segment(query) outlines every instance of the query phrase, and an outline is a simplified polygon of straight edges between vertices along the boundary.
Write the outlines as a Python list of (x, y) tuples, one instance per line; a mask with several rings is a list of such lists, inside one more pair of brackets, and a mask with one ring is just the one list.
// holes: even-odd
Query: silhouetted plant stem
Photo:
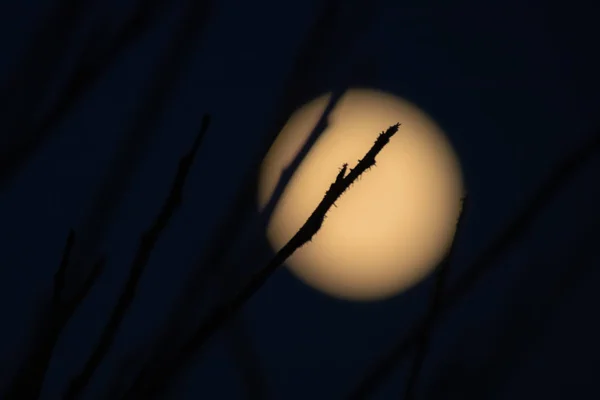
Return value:
[(200, 259), (170, 315), (166, 331), (160, 335), (153, 352), (165, 349), (179, 337), (183, 320), (189, 318), (189, 305), (195, 305), (199, 293), (205, 293), (204, 287), (215, 274), (223, 270), (223, 264), (231, 244), (232, 238), (236, 238), (247, 213), (253, 208), (260, 163), (293, 110), (314, 95), (316, 88), (314, 83), (315, 77), (325, 68), (322, 64), (323, 54), (327, 54), (327, 45), (331, 46), (340, 0), (326, 0), (320, 13), (316, 18), (313, 27), (300, 47), (293, 70), (286, 79), (283, 94), (278, 98), (275, 114), (275, 121), (270, 128), (259, 154), (244, 176), (241, 187), (236, 194), (232, 204), (227, 211), (226, 215), (215, 228), (206, 247), (206, 254)]
[(244, 388), (244, 395), (246, 400), (266, 400), (270, 397), (266, 378), (263, 373), (258, 355), (253, 343), (251, 336), (245, 323), (244, 315), (237, 315), (237, 317), (233, 318), (228, 326), (228, 334), (230, 338), (230, 350), (235, 358), (242, 384)]
[[(587, 279), (592, 279), (599, 264), (597, 245), (600, 241), (600, 233), (597, 229), (600, 224), (600, 219), (590, 215), (588, 221), (576, 221), (587, 225), (569, 253), (568, 265), (552, 284), (546, 286), (544, 295), (530, 300), (524, 305), (522, 301), (523, 295), (530, 295), (533, 287), (538, 286), (547, 279), (540, 279), (540, 274), (546, 274), (549, 266), (545, 258), (534, 260), (520, 271), (518, 284), (510, 290), (512, 301), (508, 302), (504, 317), (500, 316), (496, 322), (499, 328), (495, 335), (493, 349), (486, 353), (485, 361), (478, 364), (476, 369), (461, 369), (461, 362), (444, 368), (432, 384), (428, 384), (429, 392), (422, 398), (433, 399), (486, 399), (494, 396), (501, 397), (502, 386), (507, 384), (515, 371), (515, 367), (526, 363), (530, 352), (547, 333), (556, 312), (560, 312), (560, 306), (566, 303)], [(553, 350), (548, 351), (549, 360), (556, 356)], [(464, 337), (462, 342), (469, 341), (469, 337)], [(456, 397), (458, 388), (460, 397)]]
[(202, 139), (208, 129), (210, 120), (209, 115), (204, 115), (201, 128), (193, 143), (191, 150), (181, 158), (170, 192), (152, 226), (142, 234), (139, 246), (130, 269), (129, 277), (116, 305), (112, 311), (109, 320), (102, 333), (100, 339), (86, 363), (81, 373), (72, 379), (63, 399), (76, 399), (88, 384), (93, 374), (111, 347), (119, 327), (126, 313), (134, 298), (137, 286), (144, 271), (153, 249), (160, 235), (170, 220), (175, 211), (180, 207), (182, 200), (182, 193), (184, 184)]
[(93, 284), (105, 266), (105, 258), (101, 258), (96, 264), (82, 286), (71, 299), (65, 301), (64, 297), (65, 276), (75, 239), (75, 233), (71, 228), (64, 248), (61, 262), (54, 277), (53, 295), (48, 318), (42, 327), (41, 338), (33, 345), (34, 349), (22, 368), (13, 380), (3, 398), (7, 400), (34, 400), (39, 397), (46, 373), (56, 344), (64, 328), (78, 307), (89, 292)]
[(148, 371), (142, 371), (138, 376), (132, 387), (123, 397), (127, 399), (156, 398), (162, 394), (175, 376), (188, 365), (194, 355), (201, 349), (211, 336), (229, 320), (264, 284), (280, 265), (298, 249), (311, 240), (321, 227), (328, 211), (340, 197), (361, 174), (375, 165), (375, 158), (394, 134), (398, 131), (400, 124), (396, 123), (380, 134), (372, 147), (353, 169), (346, 175), (348, 164), (343, 165), (336, 178), (320, 202), (304, 224), (292, 238), (278, 251), (267, 265), (252, 275), (249, 281), (232, 299), (225, 301), (215, 308), (204, 323), (199, 326), (192, 336), (175, 355), (171, 361), (159, 367), (161, 373), (154, 376), (144, 385)]
[[(450, 264), (455, 246), (456, 240), (453, 240), (449, 250), (443, 260), (438, 266), (435, 275), (435, 284), (432, 293), (432, 298), (427, 315), (423, 332), (417, 340), (415, 354), (415, 358), (407, 382), (404, 400), (412, 400), (415, 392), (419, 377), (427, 352), (431, 334), (434, 326), (435, 318), (442, 303), (442, 298)], [(461, 223), (464, 219), (467, 197), (463, 197), (462, 202), (462, 208), (457, 222), (455, 236), (459, 235)]]
[[(363, 68), (358, 72), (352, 60), (349, 77), (337, 70), (331, 72), (325, 60), (337, 60), (355, 46), (359, 38), (375, 15), (377, 2), (352, 5), (350, 16), (345, 15), (348, 10), (343, 0), (322, 0), (312, 27), (299, 48), (292, 71), (286, 78), (282, 95), (278, 97), (274, 120), (264, 141), (261, 151), (248, 171), (226, 215), (220, 222), (211, 235), (204, 254), (187, 280), (186, 285), (171, 312), (166, 327), (150, 350), (151, 356), (145, 366), (160, 364), (160, 359), (176, 348), (185, 324), (189, 322), (200, 303), (200, 296), (206, 292), (205, 287), (213, 284), (213, 279), (219, 274), (227, 277), (228, 286), (230, 281), (237, 282), (237, 278), (229, 279), (235, 274), (234, 265), (226, 260), (229, 251), (248, 215), (254, 210), (259, 164), (290, 115), (296, 108), (324, 90), (323, 82), (332, 82), (327, 76), (331, 74), (337, 83), (331, 101), (332, 105), (337, 101), (349, 83), (359, 81), (364, 82), (365, 74), (373, 71), (364, 68), (363, 61), (359, 62)], [(328, 115), (323, 115), (323, 123), (319, 122), (307, 140), (308, 145), (315, 142), (322, 129), (326, 128)], [(293, 161), (282, 175), (272, 198), (274, 200), (279, 189), (295, 169)], [(263, 213), (257, 219), (256, 226), (257, 230), (268, 220), (271, 207), (266, 206)], [(243, 324), (237, 324), (235, 329), (243, 329)], [(249, 241), (248, 246), (253, 246), (255, 241)]]
[[(521, 238), (528, 228), (543, 209), (557, 194), (562, 186), (566, 184), (587, 161), (600, 150), (600, 131), (596, 131), (583, 145), (558, 164), (539, 188), (516, 216), (506, 227), (474, 261), (454, 287), (450, 289), (443, 302), (431, 318), (435, 318), (458, 303), (474, 285), (477, 281), (517, 239)], [(401, 341), (396, 344), (392, 349), (388, 349), (366, 374), (348, 398), (355, 400), (369, 398), (370, 394), (391, 374), (397, 363), (409, 350), (428, 327), (426, 320), (423, 320)]]

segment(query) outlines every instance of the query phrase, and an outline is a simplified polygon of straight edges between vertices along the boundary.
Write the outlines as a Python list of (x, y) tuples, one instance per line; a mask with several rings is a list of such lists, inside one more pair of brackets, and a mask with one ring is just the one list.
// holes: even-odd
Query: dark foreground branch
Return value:
[(158, 367), (159, 371), (150, 378), (151, 371), (143, 370), (137, 377), (132, 386), (123, 397), (124, 399), (159, 398), (170, 384), (175, 376), (188, 366), (193, 357), (205, 344), (211, 336), (229, 320), (264, 284), (280, 265), (298, 249), (311, 240), (321, 227), (327, 212), (335, 202), (355, 181), (361, 174), (375, 165), (375, 158), (394, 134), (399, 130), (400, 123), (390, 126), (386, 131), (381, 133), (363, 159), (359, 160), (357, 166), (346, 175), (348, 164), (344, 164), (337, 176), (319, 204), (301, 228), (274, 256), (267, 266), (255, 273), (248, 282), (234, 298), (220, 304), (200, 326), (170, 361)]
[(67, 400), (76, 399), (89, 383), (93, 374), (110, 349), (126, 313), (133, 301), (138, 284), (145, 269), (153, 249), (159, 237), (174, 213), (182, 203), (182, 193), (184, 184), (202, 139), (208, 128), (210, 120), (208, 115), (204, 115), (202, 122), (202, 126), (189, 152), (181, 158), (178, 169), (169, 194), (151, 227), (143, 233), (131, 267), (128, 279), (125, 285), (96, 346), (87, 361), (81, 373), (72, 379), (63, 398)]
[(380, 359), (371, 366), (348, 397), (348, 399), (359, 400), (371, 398), (374, 391), (391, 375), (397, 364), (419, 340), (427, 330), (431, 322), (459, 302), (479, 280), (488, 269), (495, 265), (498, 258), (508, 250), (513, 243), (520, 239), (544, 208), (575, 175), (595, 155), (600, 151), (600, 130), (596, 130), (584, 144), (560, 162), (516, 216), (482, 253), (478, 255), (468, 269), (464, 276), (459, 279), (455, 286), (449, 289), (444, 297), (444, 301), (433, 313), (423, 320), (404, 338), (393, 347), (385, 351)]
[(33, 350), (23, 366), (9, 385), (8, 389), (2, 398), (8, 400), (34, 400), (39, 398), (47, 370), (50, 363), (55, 346), (62, 332), (104, 268), (105, 261), (103, 257), (97, 262), (82, 286), (71, 299), (65, 299), (64, 289), (65, 289), (66, 274), (75, 241), (75, 233), (71, 228), (64, 248), (60, 264), (54, 276), (52, 300), (50, 306), (50, 310), (40, 330), (40, 335), (33, 345)]
[[(456, 238), (451, 245), (449, 250), (444, 258), (437, 268), (431, 302), (429, 306), (428, 314), (422, 335), (418, 339), (416, 346), (415, 358), (408, 379), (405, 393), (404, 400), (412, 400), (414, 395), (423, 364), (427, 355), (431, 333), (434, 327), (435, 320), (433, 316), (437, 315), (442, 304), (442, 299), (450, 265), (455, 248)], [(462, 208), (456, 226), (455, 238), (461, 231), (461, 224), (464, 220), (464, 216), (467, 204), (467, 197), (465, 196), (462, 201)]]

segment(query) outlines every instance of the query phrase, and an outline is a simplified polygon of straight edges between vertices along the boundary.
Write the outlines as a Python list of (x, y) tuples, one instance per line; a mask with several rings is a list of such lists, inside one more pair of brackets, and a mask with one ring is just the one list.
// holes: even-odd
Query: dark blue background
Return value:
[[(142, 230), (149, 226), (165, 198), (180, 158), (190, 147), (205, 112), (213, 118), (186, 183), (183, 204), (160, 239), (112, 350), (97, 372), (86, 395), (103, 399), (118, 376), (128, 379), (141, 364), (140, 358), (161, 330), (187, 278), (210, 247), (210, 235), (219, 230), (275, 127), (294, 107), (329, 90), (358, 85), (382, 89), (413, 101), (437, 120), (453, 143), (463, 165), (470, 204), (451, 267), (450, 286), (509, 222), (555, 166), (599, 127), (600, 61), (595, 57), (598, 31), (593, 2), (393, 0), (349, 1), (218, 1), (207, 11), (186, 1), (75, 1), (24, 0), (3, 3), (0, 14), (1, 154), (4, 160), (26, 153), (30, 132), (43, 132), (43, 138), (21, 163), (4, 164), (0, 192), (0, 314), (2, 318), (0, 349), (0, 384), (6, 384), (29, 349), (41, 304), (47, 302), (69, 227), (77, 230), (83, 264), (105, 253), (109, 264), (60, 339), (44, 384), (43, 399), (57, 399), (71, 376), (81, 368), (106, 321), (124, 281)], [(418, 389), (418, 398), (463, 399), (580, 399), (600, 397), (597, 381), (600, 350), (597, 316), (599, 275), (599, 159), (596, 155), (568, 182), (466, 296), (439, 319)], [(425, 311), (432, 285), (431, 279), (388, 302), (353, 304), (331, 299), (304, 286), (281, 269), (246, 306), (237, 322), (218, 334), (173, 390), (172, 398), (246, 398), (249, 386), (274, 399), (342, 399), (382, 354), (404, 338)], [(237, 241), (225, 260), (241, 272), (259, 267), (270, 257), (263, 239), (254, 240), (255, 211), (248, 210)], [(66, 95), (79, 65), (100, 63), (111, 43), (124, 43), (79, 98), (43, 129), (39, 128)], [(401, 398), (411, 357), (405, 357), (374, 398)], [(155, 3), (161, 5), (140, 34), (126, 43), (119, 35), (140, 9)], [(192, 308), (199, 319), (219, 293), (227, 292), (220, 280)], [(73, 16), (43, 32), (61, 3)], [(40, 36), (47, 41), (31, 54)], [(572, 283), (564, 277), (575, 271)]]

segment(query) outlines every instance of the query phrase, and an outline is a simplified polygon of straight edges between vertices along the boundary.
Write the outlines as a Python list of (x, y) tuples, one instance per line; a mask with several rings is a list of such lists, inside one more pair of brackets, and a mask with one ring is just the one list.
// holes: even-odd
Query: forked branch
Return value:
[(235, 297), (220, 304), (199, 327), (191, 337), (173, 357), (170, 362), (157, 367), (159, 371), (152, 372), (149, 368), (142, 370), (135, 380), (132, 386), (122, 398), (124, 399), (159, 398), (177, 374), (187, 367), (193, 357), (205, 344), (211, 336), (229, 320), (264, 284), (280, 265), (298, 249), (312, 239), (322, 225), (326, 214), (331, 207), (340, 197), (356, 180), (362, 174), (376, 164), (375, 158), (394, 134), (398, 131), (400, 124), (396, 123), (380, 134), (371, 148), (352, 170), (346, 175), (348, 164), (344, 164), (340, 171), (320, 202), (304, 224), (292, 238), (276, 253), (267, 266), (257, 271)]

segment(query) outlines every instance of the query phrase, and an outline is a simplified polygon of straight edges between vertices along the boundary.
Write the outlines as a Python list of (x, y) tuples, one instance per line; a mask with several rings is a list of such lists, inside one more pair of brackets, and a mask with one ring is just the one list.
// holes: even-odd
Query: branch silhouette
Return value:
[[(227, 250), (231, 247), (231, 240), (219, 234), (212, 238), (216, 244), (209, 246), (205, 268), (196, 272), (188, 282), (177, 306), (166, 324), (167, 328), (159, 337), (153, 347), (150, 358), (139, 373), (155, 370), (167, 361), (171, 353), (178, 351), (178, 346), (187, 339), (181, 337), (181, 333), (184, 328), (184, 323), (195, 317), (188, 309), (197, 303), (191, 301), (200, 293), (205, 293), (208, 286), (221, 285), (223, 290), (235, 289), (242, 279), (239, 272), (235, 270), (235, 263), (226, 261)], [(284, 191), (286, 186), (310, 149), (327, 128), (328, 124), (327, 120), (343, 93), (334, 92), (331, 97), (325, 109), (298, 153), (290, 163), (283, 171), (268, 202), (256, 218), (252, 237), (257, 237), (263, 232), (267, 225), (274, 209)], [(247, 393), (249, 398), (264, 398), (266, 392), (266, 385), (258, 372), (256, 362), (252, 368), (244, 367), (249, 361), (238, 356), (240, 370), (244, 373), (242, 377), (243, 381), (249, 389)], [(249, 348), (243, 349), (240, 340), (244, 340), (245, 345), (250, 345), (247, 334), (241, 331), (245, 329), (242, 316), (230, 323), (231, 332), (229, 336), (232, 340), (232, 349), (236, 349), (235, 356), (252, 354), (253, 350)], [(250, 240), (246, 247), (252, 248), (256, 244), (254, 240)], [(229, 229), (224, 229), (220, 233), (229, 232)], [(255, 189), (247, 194), (254, 195)], [(234, 225), (226, 224), (228, 228)], [(240, 206), (239, 210), (246, 210)], [(235, 211), (232, 215), (239, 214)], [(252, 375), (247, 373), (252, 370)], [(249, 258), (254, 259), (252, 254)]]
[[(228, 279), (234, 271), (228, 271), (231, 265), (225, 262), (232, 245), (232, 241), (238, 238), (246, 216), (253, 212), (254, 201), (260, 163), (290, 115), (299, 105), (311, 99), (318, 88), (318, 80), (323, 78), (323, 71), (327, 69), (323, 62), (332, 44), (340, 42), (333, 40), (337, 20), (339, 16), (341, 0), (327, 0), (322, 2), (322, 8), (318, 14), (310, 31), (303, 41), (295, 58), (293, 69), (286, 78), (282, 92), (278, 97), (274, 123), (270, 127), (258, 155), (246, 173), (231, 205), (212, 233), (206, 246), (206, 250), (196, 262), (193, 271), (186, 280), (184, 289), (172, 308), (164, 329), (152, 346), (146, 346), (146, 350), (136, 350), (142, 353), (150, 354), (144, 368), (149, 369), (162, 363), (162, 359), (177, 349), (184, 338), (181, 333), (186, 330), (188, 322), (197, 320), (196, 314), (209, 285), (213, 285), (215, 279)], [(238, 324), (236, 329), (243, 329), (243, 324)], [(349, 34), (343, 37), (348, 40)]]
[[(506, 317), (499, 320), (497, 325), (502, 327), (494, 341), (493, 349), (482, 364), (477, 365), (476, 369), (470, 367), (466, 371), (461, 368), (460, 363), (443, 368), (438, 377), (433, 380), (433, 384), (428, 385), (428, 392), (422, 399), (482, 399), (490, 397), (491, 393), (500, 394), (514, 372), (515, 366), (525, 363), (530, 350), (544, 337), (554, 316), (569, 297), (575, 294), (583, 282), (593, 277), (598, 264), (597, 244), (600, 240), (600, 233), (597, 229), (600, 219), (592, 217), (589, 221), (584, 222), (589, 225), (577, 236), (581, 238), (569, 252), (568, 265), (554, 280), (543, 289), (544, 294), (525, 304), (516, 300), (509, 303)], [(534, 260), (522, 269), (518, 284), (511, 293), (511, 297), (518, 299), (531, 292), (533, 287), (540, 285), (540, 275), (545, 274), (547, 269), (552, 266), (541, 259)], [(462, 341), (468, 342), (468, 334)]]
[[(120, 142), (118, 151), (114, 153), (107, 170), (98, 185), (88, 211), (82, 220), (78, 229), (79, 237), (78, 243), (73, 252), (74, 273), (85, 273), (88, 269), (88, 258), (93, 259), (109, 228), (114, 221), (116, 210), (131, 183), (133, 175), (136, 170), (152, 139), (157, 133), (157, 127), (172, 96), (183, 71), (189, 63), (193, 48), (211, 13), (211, 1), (196, 2), (187, 0), (179, 18), (176, 30), (172, 33), (161, 57), (157, 60), (151, 84), (145, 88), (142, 100), (133, 110), (128, 123), (129, 127), (124, 133)], [(121, 54), (133, 44), (137, 38), (149, 29), (164, 12), (168, 11), (166, 2), (159, 0), (150, 0), (141, 3), (137, 8), (129, 24), (116, 34), (115, 41), (109, 43), (105, 51), (94, 58), (94, 64), (87, 71), (86, 79), (81, 81), (76, 92), (66, 98), (75, 100), (86, 93), (85, 88), (93, 83), (110, 64), (118, 60)]]
[[(263, 231), (282, 192), (309, 149), (328, 126), (327, 119), (351, 83), (356, 84), (369, 81), (375, 76), (374, 61), (369, 57), (357, 56), (353, 50), (360, 41), (361, 32), (369, 26), (369, 21), (376, 15), (377, 3), (351, 5), (350, 15), (345, 15), (348, 9), (344, 10), (342, 0), (328, 0), (323, 2), (323, 8), (297, 54), (293, 69), (286, 79), (285, 90), (277, 102), (274, 121), (264, 142), (261, 156), (256, 157), (253, 167), (249, 169), (243, 184), (227, 214), (205, 246), (207, 250), (186, 282), (186, 286), (172, 311), (164, 331), (150, 350), (146, 368), (151, 369), (150, 365), (161, 365), (163, 359), (176, 350), (185, 338), (182, 334), (188, 323), (199, 320), (195, 315), (202, 307), (200, 297), (204, 295), (208, 286), (214, 288), (216, 278), (224, 281), (226, 287), (236, 288), (243, 281), (236, 269), (237, 262), (227, 258), (236, 242), (245, 244), (239, 253), (248, 253), (247, 260), (257, 256), (256, 238)], [(299, 152), (282, 173), (271, 197), (261, 213), (247, 222), (255, 233), (245, 240), (240, 238), (241, 227), (248, 221), (245, 217), (253, 212), (253, 208), (260, 162), (292, 112), (300, 105), (314, 98), (315, 92), (323, 90), (324, 82), (331, 93), (329, 103)], [(350, 61), (344, 70), (330, 71), (325, 60), (345, 58), (350, 55)], [(244, 325), (236, 320), (224, 329), (244, 329)], [(243, 337), (243, 333), (234, 333), (230, 337)], [(259, 387), (260, 383), (256, 382), (254, 386)], [(241, 347), (237, 344), (233, 344), (237, 348)], [(253, 369), (260, 368), (256, 364)], [(260, 376), (254, 372), (255, 377)]]
[(142, 234), (138, 248), (131, 267), (128, 279), (125, 285), (96, 346), (87, 361), (81, 373), (72, 379), (63, 398), (67, 400), (76, 399), (89, 383), (93, 374), (110, 349), (126, 313), (133, 301), (138, 284), (145, 269), (153, 249), (160, 235), (169, 222), (173, 214), (181, 206), (183, 188), (185, 181), (203, 137), (208, 129), (210, 121), (209, 115), (204, 115), (201, 128), (193, 143), (191, 150), (181, 158), (170, 192), (152, 226)]
[(46, 320), (42, 322), (41, 335), (34, 345), (34, 350), (10, 384), (8, 389), (3, 398), (9, 400), (34, 400), (39, 398), (47, 370), (50, 363), (55, 346), (63, 330), (83, 300), (87, 295), (105, 266), (105, 258), (101, 257), (96, 263), (89, 275), (70, 300), (64, 299), (65, 277), (75, 241), (75, 232), (71, 229), (67, 237), (60, 264), (54, 276), (53, 293), (49, 312)]
[(233, 298), (218, 305), (205, 321), (184, 344), (171, 360), (158, 367), (160, 373), (153, 374), (151, 380), (146, 378), (152, 373), (147, 369), (142, 371), (137, 377), (132, 386), (121, 399), (159, 398), (171, 383), (174, 377), (189, 365), (194, 355), (201, 349), (217, 330), (221, 328), (266, 282), (279, 266), (298, 249), (311, 240), (321, 227), (328, 211), (346, 190), (367, 170), (376, 165), (375, 159), (377, 155), (389, 141), (392, 136), (398, 131), (400, 124), (396, 123), (380, 134), (371, 148), (355, 167), (346, 175), (348, 164), (344, 164), (333, 182), (320, 202), (304, 224), (292, 238), (279, 250), (265, 267), (257, 271)]
[[(431, 302), (428, 313), (430, 317), (426, 318), (427, 324), (416, 345), (416, 350), (415, 359), (412, 366), (408, 380), (404, 398), (406, 400), (412, 400), (414, 397), (415, 389), (426, 357), (431, 334), (434, 327), (434, 318), (442, 304), (442, 298), (451, 260), (455, 247), (456, 239), (454, 239), (449, 250), (443, 260), (438, 266), (435, 278), (435, 285), (432, 294)], [(455, 236), (461, 233), (460, 226), (463, 221), (467, 205), (467, 197), (465, 196), (462, 201), (462, 208), (457, 223)]]
[[(190, 312), (190, 308), (197, 307), (198, 293), (205, 293), (209, 285), (214, 286), (219, 278), (224, 282), (219, 283), (224, 287), (235, 287), (232, 283), (241, 279), (235, 269), (235, 263), (226, 260), (232, 239), (236, 234), (234, 227), (238, 229), (242, 218), (241, 211), (247, 211), (242, 205), (253, 204), (244, 196), (244, 202), (236, 204), (232, 213), (227, 218), (224, 224), (220, 225), (216, 234), (211, 237), (206, 255), (202, 259), (198, 269), (193, 274), (186, 284), (182, 294), (167, 321), (165, 330), (159, 337), (153, 347), (152, 356), (147, 363), (156, 365), (162, 363), (161, 359), (169, 356), (165, 354), (176, 350), (177, 342), (181, 340), (181, 334), (185, 326), (194, 315)], [(340, 96), (332, 96), (330, 101), (301, 150), (290, 164), (284, 170), (268, 203), (257, 217), (253, 227), (252, 236), (254, 238), (260, 235), (266, 226), (276, 204), (290, 179), (310, 148), (327, 127), (327, 118), (334, 107)], [(254, 240), (250, 240), (246, 247), (250, 247), (256, 244)], [(256, 179), (248, 179), (252, 187)], [(254, 195), (256, 190), (252, 190), (247, 194)], [(234, 215), (238, 220), (232, 219)]]
[(0, 191), (4, 190), (8, 181), (38, 146), (51, 132), (33, 131), (29, 127), (37, 122), (35, 115), (39, 113), (52, 88), (53, 79), (63, 66), (65, 60), (74, 47), (73, 38), (81, 35), (78, 28), (85, 16), (86, 2), (74, 0), (60, 0), (54, 2), (52, 9), (38, 24), (31, 41), (28, 45), (23, 56), (7, 79), (1, 81), (0, 99), (3, 109), (0, 114), (2, 120), (8, 122), (8, 126), (4, 127), (6, 133), (0, 139)]
[[(19, 108), (19, 118), (11, 127), (14, 132), (13, 136), (0, 152), (0, 191), (4, 189), (7, 182), (25, 163), (29, 156), (53, 134), (52, 129), (61, 123), (71, 110), (114, 63), (119, 60), (132, 45), (158, 21), (158, 17), (164, 14), (166, 6), (163, 0), (149, 0), (141, 3), (126, 24), (100, 46), (90, 46), (93, 50), (82, 55), (65, 85), (60, 89), (57, 102), (35, 120), (30, 119), (31, 110), (37, 111), (38, 104), (25, 104)], [(49, 82), (70, 47), (67, 38), (75, 36), (76, 26), (82, 19), (86, 6), (85, 2), (73, 0), (63, 0), (54, 5), (56, 16), (43, 27), (30, 53), (17, 74), (2, 92), (12, 95), (23, 91), (24, 83), (27, 92), (38, 93), (48, 93)], [(27, 96), (39, 103), (38, 96)], [(52, 61), (48, 67), (48, 59)]]
[(600, 150), (600, 130), (596, 130), (584, 144), (558, 164), (548, 177), (516, 216), (479, 256), (475, 259), (465, 274), (448, 292), (443, 302), (435, 312), (417, 324), (415, 328), (401, 341), (392, 348), (387, 350), (365, 375), (347, 398), (351, 399), (367, 399), (375, 390), (393, 371), (398, 361), (402, 358), (427, 330), (431, 319), (437, 318), (441, 313), (445, 312), (460, 301), (478, 280), (517, 239), (521, 238), (545, 205), (554, 198), (562, 187)]

